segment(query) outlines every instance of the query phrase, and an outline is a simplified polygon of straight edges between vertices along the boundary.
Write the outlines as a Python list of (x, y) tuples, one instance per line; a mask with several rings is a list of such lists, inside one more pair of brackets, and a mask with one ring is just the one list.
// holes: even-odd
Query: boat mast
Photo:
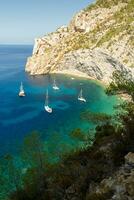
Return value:
[(48, 106), (48, 91), (47, 89), (46, 94), (45, 106)]
[(80, 91), (80, 98), (82, 98), (82, 88)]
[(54, 83), (53, 84), (55, 88), (56, 86), (56, 82), (54, 78)]
[(23, 91), (23, 83), (21, 81), (20, 91)]

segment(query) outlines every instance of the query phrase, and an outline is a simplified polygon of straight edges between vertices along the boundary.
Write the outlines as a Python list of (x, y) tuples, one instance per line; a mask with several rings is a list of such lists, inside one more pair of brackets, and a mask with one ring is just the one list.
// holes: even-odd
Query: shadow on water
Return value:
[[(116, 103), (116, 97), (107, 97), (104, 92), (104, 89), (93, 81), (82, 79), (71, 79), (71, 77), (62, 75), (30, 76), (24, 71), (24, 67), (26, 62), (27, 57), (31, 54), (32, 50), (32, 46), (5, 46), (0, 48), (0, 68), (2, 69), (1, 73), (0, 86), (1, 93), (0, 94), (0, 102), (2, 106), (0, 110), (0, 132), (1, 154), (7, 152), (7, 151), (17, 153), (15, 142), (21, 144), (25, 135), (32, 131), (36, 130), (44, 132), (45, 137), (46, 141), (52, 133), (57, 132), (62, 136), (59, 142), (66, 142), (66, 137), (63, 136), (66, 135), (72, 130), (78, 127), (82, 128), (83, 130), (87, 130), (93, 127), (93, 123), (88, 123), (81, 121), (80, 117), (80, 113), (89, 108), (92, 111), (109, 113), (113, 112), (113, 107)], [(45, 95), (47, 88), (49, 92), (49, 102), (53, 109), (53, 113), (54, 114), (50, 115), (44, 111)], [(23, 81), (24, 86), (26, 94), (26, 97), (22, 99), (18, 97), (19, 86), (21, 81)], [(86, 104), (77, 101), (77, 97), (79, 92), (82, 87), (83, 89), (83, 93), (87, 100)], [(60, 89), (59, 91), (55, 91), (52, 89), (52, 85), (55, 78), (56, 82)], [(5, 71), (3, 70), (5, 67)]]
[[(25, 137), (31, 132), (35, 130), (41, 132), (43, 136), (42, 139), (46, 148), (46, 150), (49, 156), (50, 160), (57, 160), (57, 155), (77, 147), (80, 143), (71, 139), (69, 133), (76, 128), (81, 128), (85, 133), (96, 126), (92, 122), (88, 123), (80, 118), (81, 112), (88, 110), (96, 112), (110, 113), (114, 113), (113, 106), (117, 104), (117, 99), (114, 97), (108, 97), (105, 93), (103, 87), (93, 81), (82, 79), (71, 79), (71, 77), (62, 75), (31, 76), (29, 76), (24, 69), (27, 57), (31, 55), (32, 51), (32, 46), (18, 46), (0, 46), (0, 106), (0, 155), (2, 155), (10, 153), (17, 157), (19, 156), (20, 148)], [(53, 109), (53, 113), (51, 115), (44, 110), (45, 96), (47, 88), (49, 92), (49, 102)], [(19, 98), (18, 95), (21, 80), (23, 83), (26, 94), (26, 98)], [(77, 100), (81, 87), (83, 90), (83, 94), (87, 101), (87, 103), (82, 103)], [(52, 86), (54, 78), (60, 90), (56, 91), (53, 90)]]

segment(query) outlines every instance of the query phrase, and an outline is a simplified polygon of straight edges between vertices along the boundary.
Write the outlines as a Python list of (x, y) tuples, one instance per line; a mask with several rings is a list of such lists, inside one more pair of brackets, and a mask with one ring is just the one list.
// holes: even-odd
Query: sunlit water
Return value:
[[(7, 154), (13, 154), (19, 160), (19, 153), (21, 145), (23, 142), (24, 137), (33, 131), (38, 131), (42, 133), (42, 139), (50, 161), (53, 161), (57, 159), (57, 154), (62, 153), (77, 147), (81, 144), (78, 140), (73, 140), (70, 136), (71, 131), (77, 128), (81, 128), (85, 133), (89, 133), (91, 129), (95, 128), (96, 124), (91, 123), (81, 120), (81, 113), (87, 110), (94, 112), (101, 112), (110, 114), (114, 113), (114, 107), (117, 103), (116, 97), (110, 97), (105, 94), (103, 87), (94, 81), (91, 81), (79, 78), (71, 79), (72, 76), (58, 75), (34, 76), (30, 76), (24, 71), (27, 57), (32, 54), (32, 46), (12, 45), (13, 46), (5, 45), (1, 45), (0, 48), (0, 156)], [(49, 92), (49, 102), (54, 111), (51, 115), (44, 110), (45, 96), (47, 88)], [(0, 199), (4, 200), (4, 198), (12, 188), (9, 183), (6, 188), (4, 185), (0, 187)], [(26, 98), (20, 98), (18, 95), (21, 80), (23, 83), (26, 94)], [(83, 103), (77, 100), (81, 87), (83, 90), (83, 94), (87, 101), (87, 103)], [(51, 87), (55, 78), (57, 84), (60, 89), (56, 91)]]
[[(70, 138), (69, 133), (76, 128), (80, 128), (84, 131), (87, 132), (96, 125), (91, 122), (89, 123), (81, 120), (80, 114), (88, 109), (91, 111), (98, 112), (113, 113), (113, 106), (117, 103), (117, 99), (114, 97), (108, 97), (105, 93), (103, 87), (93, 81), (81, 79), (76, 79), (72, 80), (71, 77), (62, 75), (30, 76), (25, 73), (24, 69), (27, 57), (31, 55), (32, 51), (32, 46), (9, 46), (0, 46), (0, 154), (10, 153), (17, 154), (19, 148), (25, 136), (29, 133), (36, 130), (43, 134), (43, 139), (47, 146), (48, 152), (53, 155), (59, 147), (63, 146), (67, 148), (74, 146), (74, 141)], [(47, 88), (49, 92), (49, 101), (54, 113), (50, 114), (44, 111), (45, 95)], [(26, 98), (19, 98), (18, 95), (20, 83), (22, 80), (26, 94)], [(83, 89), (83, 96), (87, 99), (87, 103), (82, 103), (77, 100), (78, 94), (81, 88)], [(56, 83), (60, 88), (59, 92), (52, 89), (52, 85), (54, 79), (56, 79)]]

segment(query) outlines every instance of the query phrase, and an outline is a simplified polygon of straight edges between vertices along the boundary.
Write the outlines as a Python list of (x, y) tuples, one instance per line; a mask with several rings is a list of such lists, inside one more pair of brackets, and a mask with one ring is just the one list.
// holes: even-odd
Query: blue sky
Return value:
[(43, 36), (43, 35), (53, 31), (60, 26), (68, 24), (73, 15), (80, 10), (90, 4), (94, 0), (1, 0), (0, 3), (0, 44), (33, 44), (34, 40), (35, 37), (39, 37)]

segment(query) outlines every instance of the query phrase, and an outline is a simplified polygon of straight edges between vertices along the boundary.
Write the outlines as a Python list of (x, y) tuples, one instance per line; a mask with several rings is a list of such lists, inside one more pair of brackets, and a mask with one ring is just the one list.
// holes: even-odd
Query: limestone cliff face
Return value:
[(73, 75), (73, 71), (77, 74), (82, 76), (85, 74), (91, 78), (93, 78), (102, 81), (106, 84), (110, 82), (111, 80), (113, 71), (119, 69), (117, 70), (122, 70), (127, 72), (128, 71), (121, 63), (111, 56), (99, 48), (96, 48), (92, 50), (88, 49), (83, 49), (77, 50), (73, 52), (70, 52), (64, 55), (64, 59), (58, 62), (55, 72), (56, 71), (60, 73), (60, 72), (64, 72), (68, 71), (72, 73)]
[(41, 38), (35, 39), (35, 43), (32, 57), (28, 58), (26, 66), (26, 71), (33, 75), (38, 74), (42, 74), (58, 72), (69, 72), (67, 73), (77, 72), (82, 75), (84, 74), (88, 76), (109, 83), (112, 72), (116, 69), (128, 71), (130, 66), (133, 73), (134, 73), (134, 24), (134, 0), (98, 0), (96, 3), (90, 6), (76, 14), (67, 27), (63, 26), (54, 32)]

